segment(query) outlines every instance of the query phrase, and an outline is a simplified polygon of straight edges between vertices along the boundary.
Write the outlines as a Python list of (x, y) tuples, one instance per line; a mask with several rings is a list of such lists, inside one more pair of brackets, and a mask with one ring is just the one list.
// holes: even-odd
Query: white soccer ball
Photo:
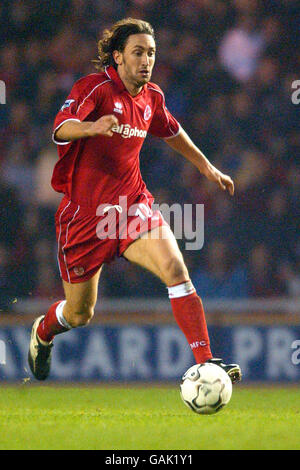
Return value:
[(232, 383), (226, 372), (220, 367), (214, 364), (208, 363), (203, 364), (197, 364), (188, 369), (182, 378), (181, 387), (181, 396), (184, 403), (195, 412), (199, 414), (213, 414), (221, 410), (224, 406), (228, 404), (231, 398), (232, 392)]

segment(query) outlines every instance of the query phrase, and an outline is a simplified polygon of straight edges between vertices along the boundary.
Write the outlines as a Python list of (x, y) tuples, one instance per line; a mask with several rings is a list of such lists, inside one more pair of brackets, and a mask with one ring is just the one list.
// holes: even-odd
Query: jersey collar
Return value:
[(107, 66), (109, 67), (105, 67), (105, 73), (109, 79), (110, 79), (116, 84), (120, 91), (123, 91), (127, 89), (119, 76), (117, 72), (113, 66)]
[[(109, 79), (111, 79), (115, 84), (118, 87), (119, 91), (126, 91), (128, 94), (128, 92), (118, 73), (114, 67), (112, 66), (107, 66), (109, 67), (105, 67), (105, 73)], [(139, 94), (131, 98), (135, 98), (138, 97), (144, 90), (144, 86), (143, 88)]]

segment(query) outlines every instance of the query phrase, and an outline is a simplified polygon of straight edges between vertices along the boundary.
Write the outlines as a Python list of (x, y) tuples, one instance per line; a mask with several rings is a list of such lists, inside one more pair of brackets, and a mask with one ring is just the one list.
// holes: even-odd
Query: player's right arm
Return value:
[(113, 115), (105, 115), (100, 118), (94, 122), (87, 121), (83, 122), (72, 120), (68, 120), (62, 124), (60, 128), (56, 131), (54, 136), (56, 140), (63, 141), (74, 141), (82, 138), (93, 137), (101, 135), (109, 137), (113, 136), (112, 128), (115, 126), (118, 126), (118, 119)]
[[(102, 135), (108, 137), (113, 136), (112, 128), (118, 125), (118, 121), (115, 115), (107, 115), (101, 116), (101, 105), (107, 89), (108, 83), (110, 80), (100, 74), (92, 74), (78, 80), (74, 85), (70, 93), (62, 107), (55, 118), (52, 137), (53, 142), (59, 145), (63, 146), (79, 139), (93, 137)], [(100, 114), (101, 118), (97, 119)]]

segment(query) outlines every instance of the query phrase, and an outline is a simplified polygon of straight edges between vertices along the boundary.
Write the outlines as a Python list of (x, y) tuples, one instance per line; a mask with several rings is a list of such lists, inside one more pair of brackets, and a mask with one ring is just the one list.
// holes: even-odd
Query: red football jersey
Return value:
[[(111, 65), (102, 73), (91, 74), (77, 81), (63, 106), (56, 117), (54, 125), (53, 140), (58, 146), (59, 160), (55, 166), (52, 178), (52, 185), (55, 190), (63, 193), (74, 202), (89, 209), (96, 209), (98, 205), (103, 203), (118, 204), (119, 196), (127, 196), (129, 203), (147, 188), (140, 174), (139, 153), (148, 132), (155, 136), (166, 138), (172, 137), (178, 134), (180, 130), (180, 125), (167, 109), (165, 103), (164, 94), (158, 86), (150, 82), (145, 85), (140, 93), (134, 97), (129, 94), (115, 69)], [(118, 118), (119, 126), (113, 127), (113, 137), (96, 136), (98, 137), (80, 139), (72, 142), (62, 142), (55, 140), (55, 132), (64, 123), (69, 120), (84, 121), (95, 121), (104, 115), (113, 114)]]

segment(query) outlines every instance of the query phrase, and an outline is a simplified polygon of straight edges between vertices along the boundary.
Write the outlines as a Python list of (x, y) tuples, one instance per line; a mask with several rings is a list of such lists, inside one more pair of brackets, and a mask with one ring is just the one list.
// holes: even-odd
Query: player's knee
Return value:
[(85, 326), (90, 322), (93, 317), (94, 313), (94, 311), (93, 307), (87, 306), (86, 306), (82, 308), (75, 308), (72, 312), (68, 321), (68, 322), (72, 328), (75, 328)]
[(164, 275), (164, 280), (167, 285), (171, 285), (180, 282), (184, 282), (184, 281), (189, 279), (188, 271), (183, 261), (184, 260), (177, 257), (171, 257), (165, 264), (164, 270), (163, 277)]

